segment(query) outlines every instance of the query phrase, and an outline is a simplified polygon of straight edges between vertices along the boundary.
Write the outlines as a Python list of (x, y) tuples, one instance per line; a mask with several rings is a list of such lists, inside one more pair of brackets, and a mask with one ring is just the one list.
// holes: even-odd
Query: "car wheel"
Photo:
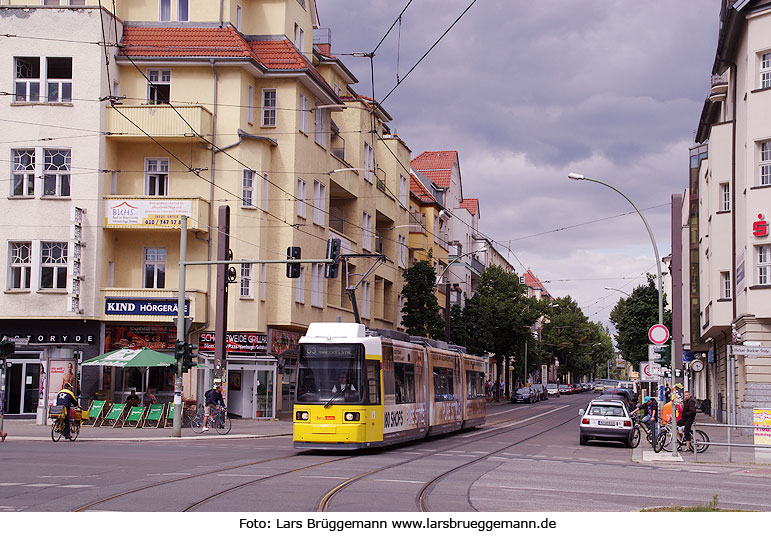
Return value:
[(579, 444), (583, 446), (587, 444), (588, 439), (585, 435), (581, 434), (579, 436)]

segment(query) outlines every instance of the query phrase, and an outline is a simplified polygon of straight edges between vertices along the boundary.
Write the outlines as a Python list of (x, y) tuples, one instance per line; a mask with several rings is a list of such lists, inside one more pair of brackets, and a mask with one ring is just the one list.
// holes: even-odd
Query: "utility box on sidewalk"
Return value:
[(771, 408), (765, 409), (754, 408), (753, 412), (754, 426), (754, 444), (766, 446), (765, 448), (759, 447), (755, 447), (755, 462), (758, 464), (771, 464)]

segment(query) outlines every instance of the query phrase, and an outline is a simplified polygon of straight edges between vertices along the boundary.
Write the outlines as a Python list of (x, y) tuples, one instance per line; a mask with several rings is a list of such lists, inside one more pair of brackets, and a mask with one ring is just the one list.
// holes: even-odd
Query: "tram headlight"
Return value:
[(360, 413), (358, 412), (346, 412), (344, 415), (345, 420), (348, 421), (359, 421), (360, 419)]
[(296, 414), (296, 420), (301, 421), (308, 421), (309, 419), (309, 413), (306, 411), (297, 411)]

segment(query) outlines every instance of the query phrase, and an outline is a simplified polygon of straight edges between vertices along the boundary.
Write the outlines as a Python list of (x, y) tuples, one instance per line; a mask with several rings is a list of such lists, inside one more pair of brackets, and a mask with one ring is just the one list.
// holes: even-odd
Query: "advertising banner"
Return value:
[[(263, 333), (253, 332), (228, 332), (226, 335), (226, 353), (252, 355), (265, 354), (267, 351), (267, 335)], [(199, 351), (206, 352), (214, 352), (215, 346), (215, 333), (209, 332), (202, 332), (199, 336)]]
[(62, 388), (65, 382), (69, 383), (73, 386), (73, 390), (77, 395), (78, 391), (75, 387), (75, 360), (50, 360), (48, 378), (49, 384), (48, 401), (47, 406), (49, 407), (56, 404), (56, 398), (58, 393)]
[(756, 448), (755, 453), (756, 463), (760, 463), (767, 464), (771, 463), (771, 409), (753, 409), (754, 433), (754, 444), (768, 446), (768, 449), (760, 448)]
[(268, 341), (270, 354), (274, 355), (278, 355), (288, 350), (297, 348), (298, 346), (299, 340), (303, 335), (299, 333), (274, 329), (268, 329)]
[(144, 347), (155, 350), (174, 349), (174, 343), (176, 339), (176, 328), (172, 326), (150, 325), (143, 326), (113, 325), (105, 325), (105, 352), (111, 351), (126, 347), (133, 349), (140, 349)]
[(124, 200), (105, 200), (105, 226), (117, 225), (141, 228), (180, 228), (181, 216), (191, 216), (192, 201), (188, 200), (153, 199), (128, 199)]
[[(151, 298), (147, 299), (125, 298), (108, 298), (105, 299), (105, 315), (132, 315), (155, 316), (159, 315), (178, 316), (178, 303), (177, 299), (165, 299)], [(190, 301), (186, 299), (184, 312), (188, 317), (190, 308)]]

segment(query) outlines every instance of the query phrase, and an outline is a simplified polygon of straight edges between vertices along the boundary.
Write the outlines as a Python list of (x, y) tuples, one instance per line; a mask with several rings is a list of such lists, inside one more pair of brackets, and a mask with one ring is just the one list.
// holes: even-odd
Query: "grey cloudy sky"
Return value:
[[(626, 193), (643, 211), (652, 225), (661, 256), (670, 253), (670, 194), (683, 192), (688, 180), (688, 154), (705, 97), (716, 46), (720, 0), (479, 0), (408, 78), (405, 74), (463, 11), (472, 0), (414, 0), (374, 57), (375, 99), (382, 100), (397, 83), (397, 71), (403, 82), (382, 104), (394, 118), (391, 127), (407, 142), (415, 156), (426, 150), (458, 150), (465, 197), (480, 198), (482, 232), (511, 249), (518, 274), (531, 267), (554, 296), (572, 295), (592, 320), (605, 322), (620, 294), (603, 289), (607, 286), (630, 291), (656, 269), (652, 247), (642, 222), (633, 210), (621, 196), (598, 184), (567, 180), (567, 173), (574, 171), (608, 182)], [(358, 93), (373, 95), (369, 60), (344, 55), (372, 51), (409, 0), (317, 0), (322, 27), (331, 29), (333, 54), (339, 55), (359, 80)]]

